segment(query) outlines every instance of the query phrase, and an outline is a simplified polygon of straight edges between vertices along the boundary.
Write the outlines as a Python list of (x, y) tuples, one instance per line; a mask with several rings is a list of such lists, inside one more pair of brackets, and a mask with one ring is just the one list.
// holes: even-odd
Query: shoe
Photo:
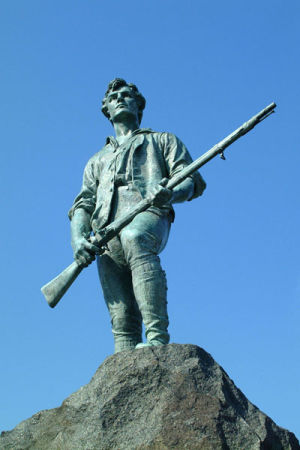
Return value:
[(147, 347), (156, 346), (166, 345), (166, 344), (161, 342), (157, 340), (154, 340), (149, 342), (143, 343), (139, 343), (135, 346), (135, 350), (136, 349)]

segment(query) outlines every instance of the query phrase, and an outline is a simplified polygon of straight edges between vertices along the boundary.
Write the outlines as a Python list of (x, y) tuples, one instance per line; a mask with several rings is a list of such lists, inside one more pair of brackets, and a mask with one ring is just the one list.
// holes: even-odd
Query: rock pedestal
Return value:
[(3, 432), (0, 439), (0, 448), (18, 450), (32, 449), (43, 450), (157, 449), (250, 450), (295, 450), (300, 448), (299, 443), (293, 433), (279, 427), (247, 399), (219, 365), (202, 349), (193, 345), (170, 344), (165, 346), (144, 348), (139, 350), (124, 352), (108, 357), (96, 372), (91, 381), (69, 397), (58, 408), (42, 411), (22, 422), (13, 431)]

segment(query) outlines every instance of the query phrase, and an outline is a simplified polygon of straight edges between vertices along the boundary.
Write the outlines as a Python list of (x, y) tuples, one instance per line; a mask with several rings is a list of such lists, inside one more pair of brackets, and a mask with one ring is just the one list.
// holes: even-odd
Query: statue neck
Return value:
[(114, 122), (113, 124), (115, 132), (116, 138), (117, 140), (121, 140), (123, 141), (127, 139), (132, 133), (134, 131), (138, 129), (139, 125), (137, 121), (135, 121), (129, 120), (131, 121)]

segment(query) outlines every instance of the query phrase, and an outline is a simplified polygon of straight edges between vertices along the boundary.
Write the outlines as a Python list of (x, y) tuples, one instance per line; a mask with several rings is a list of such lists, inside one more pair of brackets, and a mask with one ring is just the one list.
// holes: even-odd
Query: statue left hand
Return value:
[(152, 203), (152, 205), (157, 207), (161, 207), (172, 202), (173, 193), (172, 190), (166, 188), (160, 185), (159, 185), (152, 188), (150, 194), (153, 198)]

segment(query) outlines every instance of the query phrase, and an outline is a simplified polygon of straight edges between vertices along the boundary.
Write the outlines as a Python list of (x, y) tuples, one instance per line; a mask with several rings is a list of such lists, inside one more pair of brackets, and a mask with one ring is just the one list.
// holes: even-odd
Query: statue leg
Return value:
[(98, 269), (104, 296), (111, 318), (112, 330), (114, 337), (115, 353), (125, 350), (132, 349), (142, 340), (141, 334), (142, 332), (142, 319), (134, 296), (132, 284), (131, 273), (124, 258), (122, 247), (118, 238), (114, 238), (109, 244), (110, 251), (105, 253), (97, 258)]
[(160, 345), (169, 343), (167, 304), (167, 288), (165, 272), (161, 269), (160, 259), (158, 255), (166, 245), (170, 228), (170, 220), (168, 216), (159, 216), (151, 212), (147, 211), (138, 215), (121, 233), (121, 240), (126, 260), (131, 269), (134, 294), (144, 322), (147, 343), (141, 345)]

